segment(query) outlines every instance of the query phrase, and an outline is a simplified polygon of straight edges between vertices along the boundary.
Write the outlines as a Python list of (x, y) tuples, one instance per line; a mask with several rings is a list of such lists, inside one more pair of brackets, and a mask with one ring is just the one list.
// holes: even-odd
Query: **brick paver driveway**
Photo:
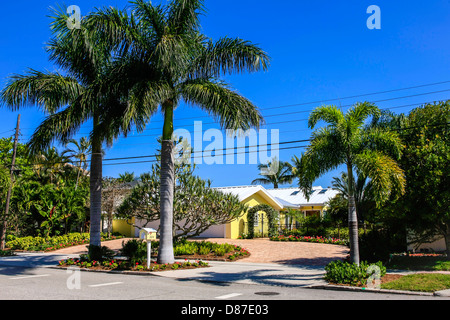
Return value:
[[(227, 243), (240, 246), (246, 249), (251, 253), (250, 257), (238, 261), (240, 262), (257, 263), (266, 263), (291, 264), (318, 266), (322, 266), (333, 260), (345, 258), (349, 252), (348, 248), (344, 246), (325, 244), (301, 242), (289, 242), (271, 241), (267, 239), (238, 240), (228, 239), (208, 238), (203, 240), (220, 243)], [(76, 254), (87, 253), (86, 245), (63, 249), (53, 252), (57, 254)], [(121, 239), (101, 243), (109, 247), (114, 250), (119, 250), (122, 246), (122, 242), (129, 239)]]
[(212, 238), (204, 240), (220, 243), (228, 243), (238, 245), (246, 249), (251, 253), (250, 257), (240, 260), (240, 262), (259, 263), (297, 264), (302, 265), (306, 265), (321, 266), (325, 265), (333, 260), (345, 258), (349, 254), (349, 249), (344, 246), (325, 244), (302, 242), (293, 242), (271, 241), (268, 239), (235, 240), (231, 239), (217, 239)]

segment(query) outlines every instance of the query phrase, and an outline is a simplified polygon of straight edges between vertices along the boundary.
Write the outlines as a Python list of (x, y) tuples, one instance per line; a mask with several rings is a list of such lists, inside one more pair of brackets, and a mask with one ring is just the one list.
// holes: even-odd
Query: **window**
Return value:
[(323, 189), (318, 193), (320, 194), (324, 194), (329, 190), (327, 189)]
[(297, 195), (300, 191), (293, 191), (295, 192), (291, 193), (291, 196), (293, 196)]

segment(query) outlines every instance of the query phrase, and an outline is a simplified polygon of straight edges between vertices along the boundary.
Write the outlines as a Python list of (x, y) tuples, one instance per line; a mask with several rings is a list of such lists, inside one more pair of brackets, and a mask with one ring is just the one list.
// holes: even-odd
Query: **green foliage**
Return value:
[[(184, 256), (205, 255), (212, 254), (218, 256), (223, 256), (228, 255), (231, 260), (247, 255), (249, 253), (241, 248), (241, 247), (226, 243), (221, 244), (205, 241), (188, 241), (183, 239), (174, 243), (174, 256)], [(141, 263), (147, 259), (147, 255), (146, 242), (138, 239), (132, 239), (127, 242), (122, 244), (121, 254), (126, 257), (132, 264)], [(155, 253), (159, 246), (159, 241), (152, 241), (152, 252)]]
[(132, 264), (136, 264), (136, 262), (142, 263), (147, 257), (147, 245), (144, 241), (136, 239), (132, 239), (124, 243), (123, 241), (122, 245), (121, 254), (129, 260)]
[(34, 237), (30, 236), (26, 237), (17, 237), (10, 235), (7, 238), (6, 246), (12, 250), (39, 251), (48, 251), (66, 247), (67, 246), (86, 244), (89, 242), (89, 234), (85, 233), (84, 234), (78, 233), (73, 233), (65, 235), (50, 237)]
[(446, 274), (415, 274), (407, 275), (395, 280), (386, 283), (381, 285), (382, 289), (397, 290), (405, 290), (425, 292), (434, 292), (442, 290), (450, 289), (450, 275)]
[[(174, 196), (174, 226), (175, 230), (174, 237), (176, 240), (190, 236), (196, 236), (207, 230), (211, 226), (216, 225), (225, 224), (239, 217), (246, 211), (247, 207), (239, 201), (238, 197), (231, 194), (227, 194), (211, 188), (211, 182), (208, 180), (204, 180), (193, 174), (194, 169), (190, 165), (184, 164), (179, 164), (175, 166), (175, 175), (177, 179)], [(129, 195), (117, 209), (118, 217), (126, 219), (134, 218), (148, 222), (154, 221), (160, 219), (160, 169), (159, 165), (153, 165), (152, 172), (143, 174), (140, 177), (141, 183), (134, 188)]]
[(268, 221), (268, 227), (269, 237), (272, 237), (276, 235), (278, 231), (277, 228), (278, 213), (270, 206), (265, 204), (262, 204), (255, 206), (248, 210), (247, 216), (248, 230), (248, 238), (252, 240), (255, 236), (254, 226), (255, 220), (255, 216), (259, 211), (263, 211), (266, 213)]
[[(328, 282), (336, 284), (361, 285), (366, 285), (368, 279), (371, 275), (368, 271), (370, 264), (364, 261), (363, 261), (358, 265), (354, 263), (345, 262), (338, 260), (329, 263), (325, 268), (326, 274), (324, 278)], [(386, 274), (386, 269), (380, 261), (374, 264), (380, 268), (380, 278)]]
[[(30, 236), (26, 237), (18, 237), (11, 235), (7, 235), (6, 247), (12, 250), (37, 251), (51, 251), (77, 245), (89, 244), (89, 240), (90, 236), (88, 233), (71, 233), (65, 235), (49, 237), (34, 237)], [(111, 238), (107, 238), (106, 235), (103, 235), (102, 241), (110, 239), (115, 239), (116, 237)]]
[[(408, 185), (405, 195), (388, 208), (391, 215), (399, 216), (405, 225), (415, 232), (417, 243), (425, 242), (436, 235), (446, 236), (450, 239), (450, 188), (450, 123), (450, 101), (428, 104), (412, 110), (407, 116), (403, 116), (403, 120), (401, 124), (401, 131), (405, 147), (400, 163), (405, 173)], [(447, 250), (450, 255), (450, 243), (447, 243)]]
[(406, 236), (405, 231), (401, 232), (401, 230), (394, 230), (388, 228), (377, 230), (378, 229), (371, 230), (360, 236), (360, 253), (361, 259), (370, 262), (383, 261), (385, 264), (389, 259), (392, 253), (398, 252), (402, 252), (406, 250)]
[(88, 258), (91, 262), (92, 260), (101, 261), (108, 260), (113, 258), (115, 254), (115, 252), (106, 246), (101, 246), (89, 245), (88, 248)]

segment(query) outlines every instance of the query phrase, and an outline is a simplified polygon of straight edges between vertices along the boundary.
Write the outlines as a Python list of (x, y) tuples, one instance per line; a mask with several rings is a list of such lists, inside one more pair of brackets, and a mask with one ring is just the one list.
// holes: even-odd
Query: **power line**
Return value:
[[(285, 108), (289, 107), (306, 105), (313, 104), (323, 104), (324, 102), (328, 102), (347, 99), (380, 94), (396, 92), (413, 89), (437, 85), (443, 84), (450, 83), (450, 79), (449, 81), (445, 81), (402, 88), (369, 93), (338, 98), (329, 99), (317, 101), (313, 101), (281, 106), (266, 108), (261, 108), (261, 110), (268, 110)], [(446, 92), (450, 91), (450, 89), (444, 89), (446, 90), (441, 90), (410, 95), (378, 100), (372, 101), (372, 103), (384, 102), (389, 101), (408, 98), (426, 95)], [(314, 109), (309, 109), (307, 110), (297, 111), (278, 114), (268, 115), (263, 117), (270, 117), (287, 115), (310, 112)], [(203, 118), (207, 118), (210, 116), (199, 116), (197, 117), (182, 118), (176, 119), (177, 121), (184, 120), (189, 120)], [(143, 131), (156, 130), (162, 130), (159, 128), (147, 128)], [(164, 120), (154, 120), (153, 123), (162, 123)], [(206, 124), (216, 124), (216, 122), (203, 123)], [(353, 106), (351, 104), (342, 106), (343, 107)], [(194, 124), (181, 125), (184, 126), (191, 126)], [(90, 133), (81, 133), (79, 134), (86, 135)]]
[[(230, 150), (241, 149), (259, 148), (264, 147), (271, 146), (274, 144), (265, 144), (261, 145), (243, 146), (238, 147), (238, 146), (231, 148), (216, 149), (210, 150), (216, 153)], [(130, 160), (134, 159), (155, 158), (158, 156), (156, 155), (145, 155), (143, 156), (128, 157), (118, 158), (104, 159), (103, 162), (108, 161)], [(155, 160), (151, 160), (134, 162), (103, 164), (105, 166), (120, 165), (129, 164), (146, 163), (157, 162), (156, 158)], [(305, 139), (301, 140), (294, 140), (282, 142), (275, 143), (275, 145), (282, 145), (289, 144), (306, 142), (310, 142), (312, 139)], [(294, 147), (274, 148), (270, 148), (271, 151), (304, 148), (309, 146), (292, 146)], [(239, 153), (225, 154), (221, 154), (216, 156), (222, 156), (242, 154), (244, 153), (246, 154), (258, 152), (262, 150), (248, 150)], [(393, 129), (389, 129), (389, 131), (399, 131), (412, 129), (421, 128), (421, 126), (415, 126), (413, 127), (399, 128)], [(189, 157), (192, 158), (202, 158), (205, 151), (195, 151), (190, 153), (193, 154), (201, 153), (203, 155), (196, 157)], [(450, 125), (450, 122), (440, 124), (428, 125), (433, 127), (440, 126), (445, 126)], [(30, 166), (45, 165), (45, 163), (35, 163), (33, 164), (26, 164), (22, 166)], [(69, 162), (55, 162), (51, 164), (66, 164)], [(87, 160), (84, 162), (89, 162), (92, 160)], [(409, 135), (407, 134), (399, 134), (402, 135)]]
[[(379, 110), (386, 110), (395, 109), (413, 106), (417, 106), (430, 103), (433, 103), (437, 101), (441, 101), (448, 100), (448, 98), (441, 100), (428, 101), (419, 103), (383, 108)], [(278, 124), (290, 123), (303, 121), (307, 121), (307, 118), (303, 118), (301, 119), (297, 119), (281, 121), (269, 123), (264, 124), (264, 126), (268, 126)], [(383, 102), (400, 99), (416, 96), (426, 95), (432, 93), (421, 93), (423, 94), (409, 95), (410, 96), (397, 97), (375, 101), (371, 103)], [(127, 136), (127, 138), (155, 137), (162, 135), (160, 134), (139, 134), (136, 136)], [(289, 115), (301, 113), (305, 113), (313, 111), (314, 109), (304, 110), (300, 111), (281, 114), (277, 114), (276, 116), (283, 115)], [(180, 129), (187, 127), (195, 126), (196, 124), (192, 124), (180, 125)], [(148, 128), (143, 131), (154, 130), (161, 130), (161, 128)], [(347, 108), (353, 106), (353, 104), (349, 104), (339, 107), (342, 108)], [(217, 124), (217, 122), (209, 122), (207, 123), (202, 123), (201, 125)], [(450, 89), (445, 90), (432, 92), (434, 93), (439, 92), (445, 92), (450, 91)], [(204, 131), (195, 131), (192, 133), (199, 133)]]

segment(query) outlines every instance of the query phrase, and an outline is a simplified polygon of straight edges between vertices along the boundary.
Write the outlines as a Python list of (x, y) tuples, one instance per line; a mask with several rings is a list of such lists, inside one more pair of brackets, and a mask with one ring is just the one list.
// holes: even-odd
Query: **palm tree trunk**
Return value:
[(93, 247), (101, 247), (101, 211), (102, 179), (102, 145), (100, 140), (95, 132), (96, 120), (94, 120), (94, 134), (92, 144), (91, 166), (90, 171), (90, 252), (99, 252)]
[(157, 260), (159, 264), (172, 263), (174, 262), (173, 240), (173, 208), (174, 188), (175, 180), (173, 146), (172, 136), (173, 132), (173, 103), (169, 101), (164, 104), (165, 118), (163, 132), (163, 138), (161, 152), (161, 175), (160, 179), (161, 183), (160, 188), (160, 243)]
[(350, 262), (354, 263), (358, 265), (360, 264), (359, 250), (358, 235), (358, 225), (356, 207), (354, 193), (354, 189), (352, 165), (348, 163), (347, 167), (348, 173), (348, 213), (348, 217), (350, 248)]

